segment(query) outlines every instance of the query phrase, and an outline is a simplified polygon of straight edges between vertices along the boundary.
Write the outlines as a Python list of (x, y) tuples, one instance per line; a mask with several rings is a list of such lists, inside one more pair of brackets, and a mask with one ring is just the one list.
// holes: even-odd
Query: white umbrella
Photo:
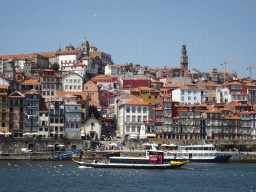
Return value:
[(0, 131), (0, 135), (5, 135), (5, 133), (1, 132)]
[(152, 144), (146, 143), (144, 144), (142, 145), (144, 146), (150, 146)]
[(115, 143), (112, 143), (108, 145), (112, 146), (117, 146), (117, 144)]
[(57, 132), (52, 132), (50, 133), (55, 134)]
[(82, 133), (81, 136), (85, 136), (86, 135)]
[(175, 146), (177, 145), (171, 144), (167, 145), (166, 146), (176, 147)]
[(57, 147), (64, 147), (66, 145), (59, 144), (61, 145), (57, 145)]
[(33, 135), (39, 135), (39, 133), (33, 133)]
[(47, 147), (55, 147), (52, 145), (47, 145)]
[(167, 144), (163, 144), (160, 146), (169, 146)]
[(5, 135), (12, 135), (10, 134), (12, 133), (9, 132), (5, 133)]

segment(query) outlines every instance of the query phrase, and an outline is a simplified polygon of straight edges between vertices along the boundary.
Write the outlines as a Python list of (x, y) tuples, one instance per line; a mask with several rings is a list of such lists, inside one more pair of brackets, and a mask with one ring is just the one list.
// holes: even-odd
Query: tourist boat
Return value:
[(82, 161), (76, 161), (77, 164), (83, 166), (97, 168), (124, 168), (145, 169), (175, 169), (180, 167), (184, 165), (189, 162), (189, 160), (181, 162), (177, 161), (170, 161), (168, 162), (164, 160), (164, 151), (156, 150), (150, 150), (148, 151), (147, 152), (148, 156), (144, 157), (110, 157), (107, 161), (97, 162), (98, 161), (89, 162), (81, 160)]
[(177, 160), (180, 161), (184, 161), (188, 160), (191, 162), (195, 162), (202, 163), (200, 162), (215, 163), (227, 163), (231, 157), (233, 155), (229, 154), (224, 154), (218, 153), (213, 144), (205, 144), (203, 145), (194, 145), (180, 146), (180, 150), (176, 151), (167, 151), (165, 152), (165, 156), (164, 160), (168, 162)]

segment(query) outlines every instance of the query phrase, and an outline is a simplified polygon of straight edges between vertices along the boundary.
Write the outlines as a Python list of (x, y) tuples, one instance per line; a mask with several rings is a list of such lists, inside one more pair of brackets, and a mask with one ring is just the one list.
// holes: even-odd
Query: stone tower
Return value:
[(89, 57), (89, 44), (87, 40), (86, 41), (86, 36), (85, 39), (82, 43), (82, 49), (83, 57)]
[(188, 56), (185, 54), (187, 53), (186, 49), (186, 45), (187, 44), (183, 43), (182, 48), (181, 54), (182, 53), (180, 62), (181, 66), (182, 67), (186, 69), (188, 69)]

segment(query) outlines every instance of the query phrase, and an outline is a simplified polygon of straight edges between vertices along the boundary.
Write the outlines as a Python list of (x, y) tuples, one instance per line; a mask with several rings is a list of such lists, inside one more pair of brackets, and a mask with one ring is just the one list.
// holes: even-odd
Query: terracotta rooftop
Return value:
[(124, 104), (126, 105), (149, 105), (147, 102), (136, 99), (134, 99), (130, 101), (126, 103)]
[(68, 94), (75, 96), (81, 96), (82, 100), (86, 100), (88, 96), (88, 92), (56, 92), (59, 97), (62, 97)]
[(9, 85), (0, 85), (0, 89), (7, 89), (8, 91)]
[[(37, 90), (30, 90), (25, 93), (26, 94), (40, 94)], [(32, 93), (30, 92), (32, 91)]]
[(59, 54), (76, 54), (76, 50), (67, 50), (65, 51), (59, 51)]
[(27, 85), (30, 84), (28, 85), (35, 84), (41, 84), (41, 83), (32, 79), (28, 79), (30, 80), (27, 80), (21, 83), (21, 85)]

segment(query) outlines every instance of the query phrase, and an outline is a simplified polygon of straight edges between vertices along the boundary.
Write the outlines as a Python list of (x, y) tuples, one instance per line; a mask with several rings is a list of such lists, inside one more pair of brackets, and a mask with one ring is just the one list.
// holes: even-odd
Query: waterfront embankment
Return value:
[[(102, 159), (106, 158), (106, 159), (110, 156), (126, 156), (141, 157), (145, 155), (145, 151), (143, 150), (134, 150), (136, 151), (125, 150), (121, 151), (117, 150), (107, 150), (105, 151), (84, 151), (82, 155), (83, 160), (84, 159)], [(51, 158), (54, 155), (60, 154), (64, 152), (65, 151), (61, 151), (59, 152), (42, 152), (20, 153), (15, 153), (1, 154), (0, 156), (0, 160), (35, 160), (50, 161), (54, 160)], [(230, 152), (228, 153), (233, 155), (229, 161), (231, 163), (256, 163), (256, 152), (242, 152), (240, 153)], [(56, 161), (57, 160), (64, 160), (79, 159), (81, 154), (77, 154), (72, 156), (71, 155), (66, 157), (62, 159), (54, 159)], [(218, 152), (221, 153), (227, 153), (225, 152)]]

